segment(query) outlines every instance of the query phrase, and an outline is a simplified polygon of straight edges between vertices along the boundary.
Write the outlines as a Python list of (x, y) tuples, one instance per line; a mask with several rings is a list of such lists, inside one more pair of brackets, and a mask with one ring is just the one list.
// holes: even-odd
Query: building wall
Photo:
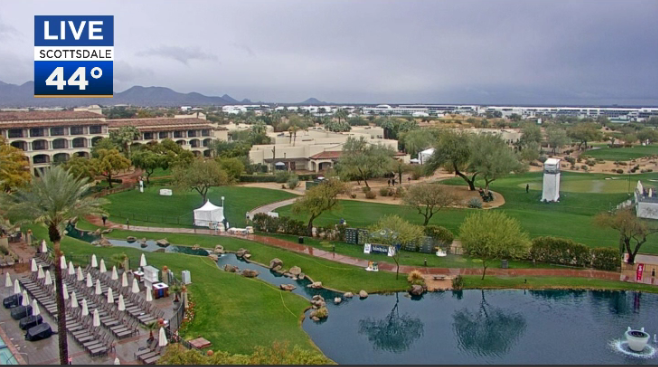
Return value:
[(658, 219), (658, 203), (644, 202), (638, 202), (636, 208), (637, 216), (641, 218), (654, 219)]

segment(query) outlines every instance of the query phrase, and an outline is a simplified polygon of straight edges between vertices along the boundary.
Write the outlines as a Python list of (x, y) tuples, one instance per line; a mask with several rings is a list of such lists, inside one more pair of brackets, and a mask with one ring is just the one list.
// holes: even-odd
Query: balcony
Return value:
[(202, 130), (202, 136), (205, 137), (209, 137), (210, 135), (210, 131), (208, 130)]
[(174, 138), (183, 138), (184, 136), (184, 132), (182, 131), (175, 131), (174, 134)]
[(61, 127), (55, 127), (50, 129), (50, 135), (53, 136), (64, 136), (66, 133), (65, 128)]
[(102, 126), (93, 125), (95, 126), (89, 126), (89, 134), (101, 134), (102, 132)]
[(70, 134), (73, 135), (83, 135), (84, 133), (84, 128), (79, 126), (75, 126), (77, 127), (71, 127), (70, 130)]
[(32, 150), (36, 151), (41, 150), (48, 150), (48, 142), (45, 140), (39, 140), (32, 142)]
[(31, 128), (30, 131), (30, 137), (40, 137), (45, 136), (45, 130), (41, 128)]
[(77, 138), (73, 140), (72, 144), (73, 148), (86, 148), (87, 146), (87, 139), (83, 138)]
[(154, 134), (151, 132), (147, 132), (149, 133), (144, 133), (143, 135), (143, 139), (146, 140), (153, 140), (154, 138)]
[(11, 146), (22, 150), (25, 151), (29, 150), (28, 149), (28, 146), (26, 142), (22, 141), (15, 141), (11, 143)]
[(197, 137), (197, 135), (198, 131), (194, 130), (190, 130), (189, 132), (188, 130), (188, 138)]
[(24, 137), (23, 130), (21, 129), (9, 129), (8, 134), (8, 138), (22, 138)]
[(68, 147), (68, 141), (65, 139), (57, 139), (53, 141), (52, 144), (53, 149), (67, 149)]
[(169, 137), (169, 133), (167, 132), (159, 132), (159, 139), (165, 139)]

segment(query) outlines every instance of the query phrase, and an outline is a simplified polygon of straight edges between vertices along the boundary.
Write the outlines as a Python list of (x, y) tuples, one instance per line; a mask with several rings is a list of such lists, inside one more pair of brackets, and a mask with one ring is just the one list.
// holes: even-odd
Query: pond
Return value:
[[(386, 295), (372, 295), (362, 300), (357, 297), (345, 300), (337, 306), (332, 303), (335, 292), (307, 288), (308, 280), (296, 281), (274, 274), (268, 269), (236, 259), (235, 255), (225, 255), (217, 261), (220, 268), (227, 264), (258, 270), (260, 279), (276, 285), (287, 283), (299, 286), (293, 292), (308, 298), (320, 293), (326, 300), (330, 315), (325, 322), (315, 323), (306, 318), (302, 325), (313, 341), (328, 357), (340, 364), (644, 364), (658, 364), (655, 351), (654, 334), (658, 333), (658, 320), (654, 317), (658, 307), (658, 295), (633, 292), (548, 290), (544, 291), (502, 290), (471, 290), (428, 293), (421, 297), (411, 299), (405, 292)], [(645, 327), (652, 336), (649, 346), (642, 355), (631, 353), (621, 341), (628, 326), (635, 328)]]

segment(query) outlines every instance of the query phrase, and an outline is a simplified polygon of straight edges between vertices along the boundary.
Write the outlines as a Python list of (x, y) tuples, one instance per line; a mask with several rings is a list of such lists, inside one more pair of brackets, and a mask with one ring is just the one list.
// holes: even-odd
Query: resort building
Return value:
[(658, 219), (658, 193), (655, 189), (651, 188), (647, 189), (643, 187), (642, 183), (638, 181), (635, 189), (633, 198), (636, 211), (638, 217), (642, 218), (653, 219)]

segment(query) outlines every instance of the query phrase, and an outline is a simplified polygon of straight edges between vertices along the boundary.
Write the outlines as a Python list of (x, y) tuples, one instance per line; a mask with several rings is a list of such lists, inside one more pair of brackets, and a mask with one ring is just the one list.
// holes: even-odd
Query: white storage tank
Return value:
[(182, 273), (182, 283), (187, 285), (191, 283), (191, 276), (190, 271), (186, 270), (183, 270)]

